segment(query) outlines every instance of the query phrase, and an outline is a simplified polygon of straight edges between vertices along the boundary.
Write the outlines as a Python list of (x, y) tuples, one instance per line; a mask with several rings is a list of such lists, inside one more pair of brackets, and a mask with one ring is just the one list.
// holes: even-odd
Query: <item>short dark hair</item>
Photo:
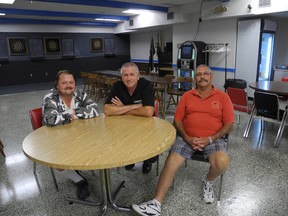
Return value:
[(56, 78), (54, 84), (55, 89), (57, 89), (57, 87), (59, 80), (61, 74), (65, 74), (72, 75), (76, 85), (76, 77), (74, 73), (72, 71), (68, 70), (61, 70), (57, 73)]

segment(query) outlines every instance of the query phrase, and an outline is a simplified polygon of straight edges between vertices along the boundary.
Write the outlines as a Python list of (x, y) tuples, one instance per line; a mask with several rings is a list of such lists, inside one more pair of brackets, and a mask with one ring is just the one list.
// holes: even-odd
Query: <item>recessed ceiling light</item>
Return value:
[(118, 22), (121, 20), (117, 19), (113, 19), (101, 18), (97, 18), (94, 20), (101, 21), (107, 21), (114, 22)]
[(5, 4), (13, 4), (15, 0), (0, 0), (0, 3)]
[(131, 9), (127, 9), (129, 10), (122, 11), (122, 13), (126, 13), (135, 14), (139, 14), (143, 13), (143, 10)]

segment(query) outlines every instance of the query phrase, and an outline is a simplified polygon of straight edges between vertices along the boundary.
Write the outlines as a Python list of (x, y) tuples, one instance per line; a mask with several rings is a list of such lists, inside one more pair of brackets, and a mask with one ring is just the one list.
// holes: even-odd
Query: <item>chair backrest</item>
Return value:
[(30, 110), (29, 113), (30, 118), (33, 130), (35, 130), (41, 127), (42, 125), (42, 108), (35, 108), (37, 109)]
[(280, 120), (279, 109), (279, 100), (278, 95), (270, 93), (254, 91), (254, 105), (257, 113), (256, 114), (256, 115), (270, 118)]
[(227, 93), (230, 98), (231, 101), (233, 105), (234, 109), (235, 110), (250, 113), (248, 112), (252, 110), (249, 110), (248, 107), (248, 102), (247, 93), (245, 89), (236, 88), (230, 87), (227, 88)]

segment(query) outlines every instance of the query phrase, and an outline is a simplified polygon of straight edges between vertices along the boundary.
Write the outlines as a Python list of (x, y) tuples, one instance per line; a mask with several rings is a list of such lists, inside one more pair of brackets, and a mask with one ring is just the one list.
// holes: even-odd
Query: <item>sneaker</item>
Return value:
[(90, 193), (88, 187), (88, 182), (85, 180), (81, 180), (81, 181), (76, 183), (77, 189), (77, 195), (78, 199), (83, 200), (89, 197), (90, 195)]
[(145, 174), (147, 174), (151, 172), (152, 168), (152, 164), (150, 163), (143, 163), (142, 172)]
[(133, 204), (132, 207), (133, 210), (140, 215), (145, 216), (160, 216), (161, 214), (161, 204), (156, 200), (154, 199), (147, 202), (143, 203), (139, 205)]
[(212, 183), (208, 181), (205, 179), (202, 180), (203, 186), (203, 199), (206, 204), (210, 204), (214, 202), (214, 197), (213, 182)]

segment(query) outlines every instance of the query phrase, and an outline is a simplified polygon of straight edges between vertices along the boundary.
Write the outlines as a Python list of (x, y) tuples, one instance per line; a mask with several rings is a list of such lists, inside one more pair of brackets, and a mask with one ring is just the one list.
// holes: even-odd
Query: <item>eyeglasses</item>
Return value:
[(201, 77), (202, 76), (207, 77), (212, 74), (211, 73), (211, 72), (206, 71), (202, 73), (196, 73), (196, 77)]

